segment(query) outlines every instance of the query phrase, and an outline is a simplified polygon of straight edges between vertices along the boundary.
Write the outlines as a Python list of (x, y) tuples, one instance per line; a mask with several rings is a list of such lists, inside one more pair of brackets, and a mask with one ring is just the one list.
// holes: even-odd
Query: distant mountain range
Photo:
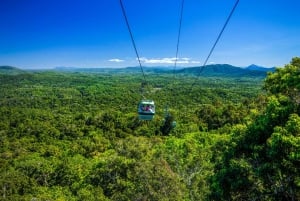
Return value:
[(267, 68), (255, 65), (251, 65), (245, 68), (238, 67), (227, 64), (215, 64), (213, 65), (209, 65), (197, 67), (185, 68), (178, 71), (178, 73), (191, 74), (206, 76), (222, 76), (231, 77), (242, 76), (240, 77), (247, 76), (252, 76), (250, 77), (257, 76), (266, 76), (268, 72), (272, 72), (276, 69), (274, 68)]
[[(74, 72), (80, 72), (99, 73), (103, 72), (120, 73), (131, 73), (140, 72), (141, 70), (142, 69), (138, 66), (136, 67), (132, 67), (114, 68), (103, 67), (99, 68), (86, 68), (68, 67), (57, 67), (53, 70), (57, 71)], [(167, 73), (172, 71), (173, 73), (173, 68), (175, 67), (161, 67), (158, 66), (154, 67), (143, 67), (143, 70), (146, 72), (163, 73), (161, 72)]]
[[(247, 76), (255, 77), (253, 76), (265, 77), (267, 74), (267, 72), (273, 72), (276, 68), (267, 68), (259, 66), (253, 64), (245, 68), (234, 66), (227, 64), (213, 64), (215, 65), (210, 65), (194, 67), (178, 68), (174, 69), (174, 67), (143, 67), (143, 71), (149, 73), (164, 73), (168, 74), (174, 73), (186, 75), (195, 75), (208, 76), (229, 77), (249, 77)], [(70, 72), (95, 73), (140, 73), (142, 68), (138, 67), (114, 68), (87, 68), (65, 67), (57, 67), (51, 70), (47, 69), (47, 71)], [(18, 68), (9, 66), (0, 66), (0, 74), (17, 74), (29, 72), (33, 71), (22, 70)], [(35, 70), (38, 71), (43, 71), (41, 70)]]

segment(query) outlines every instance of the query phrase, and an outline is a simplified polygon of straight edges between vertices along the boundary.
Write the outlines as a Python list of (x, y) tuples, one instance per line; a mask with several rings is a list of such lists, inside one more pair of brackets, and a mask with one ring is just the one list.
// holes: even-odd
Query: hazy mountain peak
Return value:
[(269, 71), (273, 71), (276, 69), (274, 67), (270, 68), (265, 67), (253, 64), (252, 64), (247, 67), (245, 68), (248, 70), (253, 70), (266, 72)]

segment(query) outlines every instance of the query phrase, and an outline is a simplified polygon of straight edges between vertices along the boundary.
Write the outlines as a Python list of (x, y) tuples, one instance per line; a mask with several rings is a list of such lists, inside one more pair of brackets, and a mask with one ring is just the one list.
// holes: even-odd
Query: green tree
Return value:
[(232, 145), (229, 149), (225, 151), (222, 159), (215, 167), (216, 174), (212, 178), (212, 191), (211, 198), (214, 200), (300, 200), (299, 166), (300, 162), (299, 155), (300, 151), (299, 146), (300, 135), (299, 134), (300, 125), (299, 118), (299, 93), (300, 73), (299, 58), (294, 58), (291, 63), (269, 75), (266, 79), (264, 87), (266, 89), (269, 96), (265, 107), (252, 123), (248, 124), (246, 128), (237, 133), (232, 133)]
[(264, 87), (269, 93), (274, 94), (281, 94), (285, 95), (289, 97), (293, 100), (295, 104), (299, 105), (300, 101), (300, 58), (298, 57), (294, 57), (290, 63), (290, 64), (285, 65), (284, 68), (277, 68), (275, 72), (273, 73), (268, 74), (267, 78), (266, 78)]

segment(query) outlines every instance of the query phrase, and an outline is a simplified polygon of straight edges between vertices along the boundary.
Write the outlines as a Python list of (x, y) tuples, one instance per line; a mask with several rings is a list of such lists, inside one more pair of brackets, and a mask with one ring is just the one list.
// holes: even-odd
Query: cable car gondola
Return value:
[(142, 120), (152, 120), (155, 114), (155, 105), (153, 100), (141, 100), (138, 105), (138, 111), (139, 119)]

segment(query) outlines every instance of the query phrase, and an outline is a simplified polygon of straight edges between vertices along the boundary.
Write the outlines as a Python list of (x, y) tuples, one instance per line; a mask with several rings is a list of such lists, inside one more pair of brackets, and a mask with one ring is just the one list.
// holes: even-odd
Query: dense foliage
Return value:
[[(299, 104), (300, 58), (294, 58), (291, 63), (269, 74), (264, 82), (262, 78), (248, 77), (197, 77), (190, 75), (147, 72), (146, 97), (155, 100), (157, 112), (153, 121), (140, 121), (136, 115), (137, 104), (141, 97), (141, 75), (123, 72), (106, 73), (88, 72), (81, 73), (48, 71), (7, 73), (0, 71), (0, 200), (114, 200), (118, 201), (127, 200), (280, 200), (300, 200), (300, 177), (299, 173), (300, 159), (300, 129)], [(176, 127), (171, 126), (175, 119)]]
[(237, 125), (232, 131), (232, 138), (228, 144), (222, 158), (216, 164), (215, 169), (216, 173), (212, 178), (212, 189), (211, 198), (219, 200), (300, 200), (300, 174), (299, 170), (300, 164), (300, 109), (299, 105), (300, 75), (300, 58), (294, 58), (291, 63), (282, 68), (278, 68), (274, 73), (268, 75), (265, 81), (264, 86), (268, 94), (266, 101), (265, 106), (255, 119), (245, 125)]

